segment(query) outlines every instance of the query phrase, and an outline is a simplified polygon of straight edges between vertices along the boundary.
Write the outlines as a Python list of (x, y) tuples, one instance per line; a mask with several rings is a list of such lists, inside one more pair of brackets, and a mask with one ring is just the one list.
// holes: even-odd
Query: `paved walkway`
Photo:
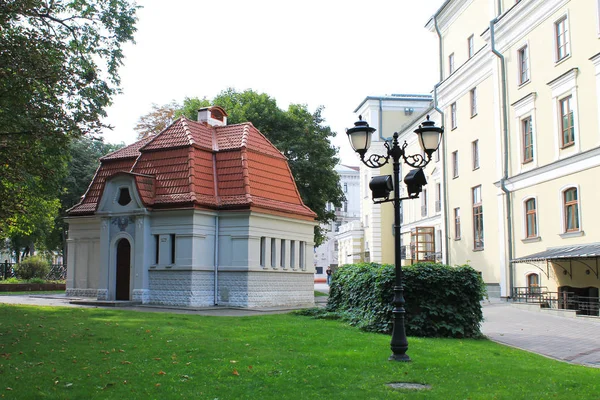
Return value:
[(552, 315), (542, 311), (532, 311), (521, 306), (503, 302), (486, 302), (483, 306), (484, 320), (482, 331), (487, 337), (494, 341), (563, 361), (593, 367), (600, 368), (600, 318), (574, 318)]

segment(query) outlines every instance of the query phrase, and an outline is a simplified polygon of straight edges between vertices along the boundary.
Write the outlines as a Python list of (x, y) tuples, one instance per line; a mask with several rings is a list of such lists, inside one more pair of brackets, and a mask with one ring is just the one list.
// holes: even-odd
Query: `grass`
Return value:
[(328, 294), (323, 292), (317, 291), (315, 289), (314, 293), (315, 297), (328, 297)]
[[(7, 399), (270, 399), (512, 399), (598, 399), (600, 391), (600, 370), (567, 364), (483, 340), (460, 340), (409, 338), (411, 363), (388, 362), (389, 336), (362, 332), (338, 321), (314, 319), (288, 314), (247, 317), (209, 317), (186, 314), (157, 313), (102, 309), (0, 305), (0, 395)], [(418, 392), (392, 389), (385, 385), (392, 382), (415, 382), (432, 385), (432, 390)]]

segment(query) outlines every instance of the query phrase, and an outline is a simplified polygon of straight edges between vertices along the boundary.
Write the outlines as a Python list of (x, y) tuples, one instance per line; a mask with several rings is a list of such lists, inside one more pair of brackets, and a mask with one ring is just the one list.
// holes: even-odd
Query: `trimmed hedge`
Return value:
[[(403, 267), (403, 277), (406, 317), (406, 334), (410, 336), (434, 337), (472, 338), (481, 336), (480, 327), (483, 317), (480, 302), (486, 294), (485, 286), (478, 272), (468, 265), (452, 267), (447, 265), (428, 263), (420, 263), (414, 265)], [(333, 275), (328, 302), (327, 311), (338, 314), (341, 318), (366, 331), (390, 333), (392, 329), (393, 290), (395, 274), (394, 266), (364, 263), (341, 266)]]

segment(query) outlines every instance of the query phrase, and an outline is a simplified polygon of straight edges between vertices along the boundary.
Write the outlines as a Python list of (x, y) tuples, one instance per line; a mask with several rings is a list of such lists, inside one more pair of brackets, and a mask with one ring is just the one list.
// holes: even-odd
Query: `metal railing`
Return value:
[[(66, 265), (62, 264), (50, 264), (50, 270), (45, 279), (48, 280), (66, 280), (67, 270)], [(15, 277), (15, 273), (14, 268), (16, 265), (16, 263), (5, 262), (0, 264), (0, 279), (6, 279), (10, 278)]]
[(547, 287), (542, 286), (540, 287), (517, 287), (513, 288), (513, 301), (517, 302), (532, 303), (537, 303), (543, 308), (547, 308), (568, 310), (572, 310), (576, 311), (577, 315), (600, 316), (600, 297), (580, 296), (568, 291), (554, 292), (548, 291)]

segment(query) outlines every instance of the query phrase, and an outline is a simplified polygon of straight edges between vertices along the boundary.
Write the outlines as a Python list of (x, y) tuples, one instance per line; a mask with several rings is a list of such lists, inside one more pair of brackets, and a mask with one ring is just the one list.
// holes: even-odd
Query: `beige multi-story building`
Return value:
[(447, 177), (445, 195), (448, 230), (448, 263), (453, 264), (468, 263), (481, 272), (491, 295), (513, 296), (517, 293), (535, 294), (545, 291), (558, 293), (563, 300), (568, 296), (598, 297), (599, 280), (600, 224), (595, 223), (600, 217), (594, 205), (600, 203), (600, 194), (595, 181), (600, 174), (600, 0), (447, 0), (427, 23), (428, 29), (439, 37), (441, 77), (434, 90), (435, 108), (444, 113), (444, 153)]

